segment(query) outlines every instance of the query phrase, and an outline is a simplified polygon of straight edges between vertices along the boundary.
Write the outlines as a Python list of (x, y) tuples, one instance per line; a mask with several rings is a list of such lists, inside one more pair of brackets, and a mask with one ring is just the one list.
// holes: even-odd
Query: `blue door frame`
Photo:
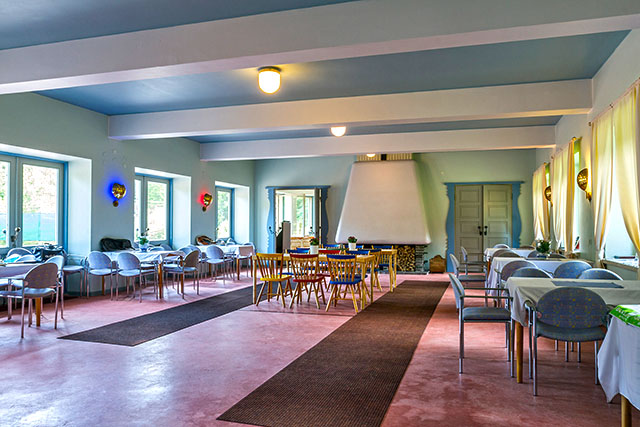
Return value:
[(508, 184), (512, 186), (512, 247), (520, 247), (520, 236), (522, 229), (521, 219), (518, 206), (518, 202), (521, 191), (521, 184), (525, 181), (502, 181), (500, 182), (452, 182), (444, 183), (447, 189), (447, 194), (449, 201), (449, 206), (446, 224), (447, 244), (447, 252), (446, 257), (447, 267), (447, 271), (452, 272), (449, 254), (454, 254), (455, 248), (455, 185), (481, 185)]

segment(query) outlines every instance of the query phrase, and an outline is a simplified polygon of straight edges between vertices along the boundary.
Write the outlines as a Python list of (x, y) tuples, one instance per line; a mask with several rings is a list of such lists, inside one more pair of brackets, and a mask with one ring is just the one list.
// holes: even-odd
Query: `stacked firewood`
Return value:
[(415, 247), (407, 245), (397, 246), (398, 254), (398, 271), (415, 271), (416, 264), (415, 255)]

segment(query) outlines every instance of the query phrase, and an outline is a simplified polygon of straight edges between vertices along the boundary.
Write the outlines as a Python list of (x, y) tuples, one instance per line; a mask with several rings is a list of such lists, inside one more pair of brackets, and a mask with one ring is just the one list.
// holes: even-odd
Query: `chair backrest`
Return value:
[(461, 250), (462, 258), (465, 263), (468, 262), (468, 253), (464, 247), (462, 245), (460, 248)]
[(577, 329), (594, 327), (606, 325), (606, 317), (608, 313), (607, 305), (599, 295), (589, 289), (577, 287), (559, 287), (544, 294), (539, 300), (536, 308), (537, 312), (537, 320), (546, 324), (558, 327)]
[(200, 257), (200, 250), (196, 249), (187, 254), (184, 260), (184, 267), (197, 267)]
[(552, 258), (559, 259), (566, 259), (566, 256), (562, 254), (556, 253), (551, 253), (550, 255), (549, 253), (549, 258), (554, 259)]
[(453, 254), (449, 254), (453, 270), (454, 273), (456, 277), (459, 275), (459, 262), (457, 258)]
[(574, 261), (570, 261), (562, 262), (556, 269), (554, 273), (554, 278), (572, 278), (574, 279), (579, 277), (583, 271), (591, 269), (591, 266), (587, 263), (583, 261), (576, 260)]
[(212, 259), (223, 259), (224, 257), (224, 251), (219, 247), (215, 245), (210, 245), (206, 247), (205, 252), (207, 258)]
[(369, 251), (367, 250), (357, 250), (351, 251), (348, 250), (347, 249), (346, 254), (351, 255), (369, 255)]
[(319, 251), (318, 252), (322, 254), (338, 254), (340, 253), (340, 249), (319, 249)]
[(36, 259), (34, 255), (32, 254), (27, 254), (19, 257), (16, 261), (17, 262), (27, 263), (36, 262)]
[(87, 257), (90, 269), (95, 269), (112, 268), (112, 261), (108, 256), (101, 252), (95, 251), (91, 251)]
[(621, 280), (623, 280), (619, 275), (612, 271), (606, 269), (598, 268), (593, 268), (588, 270), (583, 271), (578, 278), (587, 280), (598, 279)]
[(135, 270), (140, 268), (140, 262), (138, 258), (134, 255), (130, 253), (124, 252), (118, 255), (117, 260), (117, 264), (119, 269), (124, 270)]
[(318, 255), (312, 254), (291, 254), (290, 257), (291, 265), (295, 279), (302, 279), (317, 278), (319, 270), (319, 259)]
[(53, 288), (57, 286), (58, 274), (58, 269), (56, 264), (52, 263), (44, 263), (32, 268), (25, 276), (24, 280), (27, 288), (35, 288), (39, 289), (46, 288)]
[(511, 248), (507, 245), (502, 243), (501, 244), (497, 244), (492, 247), (494, 248), (502, 248), (507, 249)]
[(170, 245), (166, 244), (160, 244), (160, 247), (164, 250), (173, 250), (173, 249)]
[(540, 278), (552, 278), (552, 276), (547, 272), (536, 267), (524, 267), (516, 270), (510, 277), (519, 277)]
[(248, 257), (254, 255), (255, 251), (253, 245), (245, 245), (238, 247), (238, 255), (242, 257)]
[(256, 263), (261, 275), (262, 279), (277, 278), (282, 276), (283, 267), (284, 263), (284, 255), (279, 253), (256, 253)]
[(310, 249), (308, 248), (303, 248), (299, 247), (297, 248), (289, 249), (288, 252), (291, 253), (295, 253), (304, 254), (308, 253)]
[(500, 273), (500, 277), (501, 281), (507, 281), (513, 274), (517, 270), (521, 268), (529, 267), (531, 268), (535, 268), (535, 264), (525, 260), (516, 260), (508, 263), (504, 265)]
[(332, 282), (354, 282), (357, 269), (356, 262), (356, 255), (327, 255), (328, 264)]
[(462, 300), (465, 296), (465, 292), (463, 287), (458, 278), (454, 274), (449, 273), (450, 281), (454, 292), (456, 307), (460, 309), (462, 304)]
[(527, 255), (527, 259), (534, 259), (541, 258), (545, 258), (545, 255), (541, 253), (536, 250), (534, 250), (528, 253), (530, 254)]
[(50, 258), (45, 262), (47, 263), (51, 263), (55, 264), (58, 268), (58, 271), (61, 271), (65, 264), (65, 260), (64, 256), (60, 255), (57, 255)]
[(492, 258), (502, 258), (506, 257), (511, 258), (521, 258), (521, 256), (509, 249), (500, 249), (493, 254)]
[(158, 251), (165, 251), (165, 249), (161, 246), (154, 246), (147, 249), (151, 252)]
[(186, 256), (187, 255), (194, 250), (191, 248), (193, 247), (187, 246), (181, 248), (177, 251), (183, 252)]
[(326, 244), (325, 243), (324, 248), (336, 248), (340, 249), (341, 248), (341, 244)]
[(373, 245), (374, 248), (379, 249), (393, 249), (393, 245)]
[(29, 250), (22, 248), (11, 248), (7, 253), (6, 257), (8, 257), (14, 255), (22, 256), (24, 255), (28, 255), (32, 254)]
[(520, 249), (535, 249), (535, 247), (531, 245), (523, 245), (525, 246), (520, 246)]

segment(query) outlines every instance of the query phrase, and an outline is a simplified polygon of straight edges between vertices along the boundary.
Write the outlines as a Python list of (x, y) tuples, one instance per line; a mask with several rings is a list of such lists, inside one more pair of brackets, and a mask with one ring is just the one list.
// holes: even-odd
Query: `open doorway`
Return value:
[(312, 189), (278, 189), (275, 194), (276, 210), (276, 225), (280, 225), (284, 221), (290, 222), (291, 226), (291, 248), (308, 246), (310, 238), (318, 235), (318, 225), (317, 220), (319, 207), (316, 201), (316, 190)]

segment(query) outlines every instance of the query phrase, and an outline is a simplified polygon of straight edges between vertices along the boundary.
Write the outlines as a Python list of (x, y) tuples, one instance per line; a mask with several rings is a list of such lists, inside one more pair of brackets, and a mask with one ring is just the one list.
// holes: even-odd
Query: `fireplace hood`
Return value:
[(357, 162), (353, 164), (336, 235), (336, 243), (346, 243), (349, 236), (355, 236), (360, 243), (425, 245), (431, 242), (426, 220), (422, 192), (418, 183), (416, 162), (412, 160), (400, 160), (398, 161), (383, 161)]

